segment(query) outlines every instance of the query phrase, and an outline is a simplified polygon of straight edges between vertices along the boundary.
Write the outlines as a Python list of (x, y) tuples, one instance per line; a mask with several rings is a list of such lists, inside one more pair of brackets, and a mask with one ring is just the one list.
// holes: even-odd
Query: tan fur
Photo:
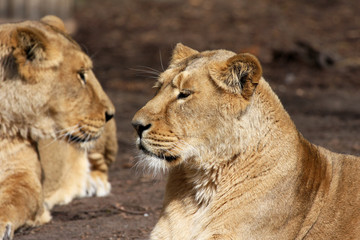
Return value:
[(308, 142), (298, 131), (277, 97), (263, 77), (260, 64), (256, 58), (249, 54), (237, 54), (223, 50), (207, 51), (199, 53), (179, 43), (174, 51), (174, 55), (168, 69), (161, 74), (156, 85), (159, 89), (155, 97), (136, 113), (133, 119), (133, 124), (139, 135), (137, 143), (142, 151), (140, 161), (153, 169), (168, 169), (169, 173), (166, 189), (163, 209), (159, 220), (151, 234), (151, 239), (182, 239), (235, 239), (357, 239), (360, 235), (360, 157), (334, 153)]
[(49, 143), (46, 139), (39, 142), (39, 149), (44, 175), (44, 181), (43, 186), (46, 204), (50, 209), (57, 204), (64, 204), (69, 203), (74, 197), (94, 196), (105, 196), (109, 194), (111, 189), (111, 185), (108, 181), (108, 168), (115, 160), (117, 149), (116, 128), (114, 118), (106, 124), (104, 132), (91, 149), (85, 151), (74, 146), (65, 141), (56, 141)]
[(46, 207), (50, 209), (55, 205), (61, 205), (66, 204), (75, 198), (80, 197), (97, 196), (101, 197), (110, 194), (111, 186), (108, 180), (108, 168), (115, 160), (117, 152), (117, 145), (115, 119), (111, 119), (105, 126), (104, 132), (91, 149), (87, 150), (81, 149), (65, 141), (55, 141), (43, 140), (39, 141), (38, 147), (40, 155), (41, 164), (43, 172), (43, 189)]
[[(92, 63), (90, 59), (72, 39), (65, 33), (62, 21), (54, 16), (48, 16), (39, 21), (28, 21), (17, 23), (0, 25), (0, 190), (0, 240), (12, 238), (14, 230), (24, 224), (41, 224), (50, 220), (49, 208), (56, 204), (65, 203), (77, 196), (88, 195), (106, 195), (111, 188), (107, 180), (107, 164), (113, 160), (116, 153), (116, 142), (114, 120), (110, 121), (104, 134), (105, 123), (114, 115), (114, 107), (104, 92), (92, 71)], [(96, 165), (90, 157), (95, 152), (103, 156)], [(91, 186), (91, 181), (95, 181), (100, 169), (101, 180)], [(93, 150), (88, 149), (98, 140)], [(64, 179), (64, 171), (68, 174), (68, 179)], [(101, 184), (106, 185), (102, 190)]]

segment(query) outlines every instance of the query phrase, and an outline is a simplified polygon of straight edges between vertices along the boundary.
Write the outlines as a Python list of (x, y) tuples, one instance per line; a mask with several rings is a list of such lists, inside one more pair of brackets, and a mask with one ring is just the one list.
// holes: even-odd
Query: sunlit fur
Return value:
[(61, 205), (66, 204), (75, 198), (81, 197), (96, 196), (100, 197), (108, 195), (111, 189), (111, 185), (108, 180), (108, 167), (114, 162), (117, 152), (117, 144), (115, 122), (112, 118), (105, 126), (105, 130), (98, 140), (87, 143), (80, 143), (92, 145), (84, 150), (69, 143), (65, 140), (61, 141), (57, 140), (52, 141), (48, 139), (39, 141), (38, 148), (42, 165), (42, 170), (45, 177), (43, 184), (43, 189), (45, 200), (45, 204), (49, 210), (55, 205)]
[(163, 207), (160, 218), (150, 236), (153, 240), (230, 239), (357, 239), (360, 234), (360, 157), (337, 154), (308, 142), (298, 131), (276, 95), (262, 76), (262, 68), (256, 57), (248, 54), (219, 50), (199, 52), (179, 43), (175, 49), (168, 69), (161, 73), (155, 86), (158, 88), (156, 95), (142, 108), (135, 115), (132, 122), (139, 135), (137, 144), (141, 153), (140, 162), (156, 172), (167, 170), (168, 176)]
[[(137, 154), (136, 168), (143, 170), (145, 174), (151, 174), (155, 177), (164, 174), (168, 172), (169, 163), (163, 158), (152, 155), (147, 154), (141, 151), (140, 150)], [(177, 152), (177, 153), (181, 152), (182, 156), (187, 159), (193, 157), (191, 156), (196, 156), (200, 157), (198, 150), (193, 147), (184, 141), (181, 140), (171, 145), (171, 151), (166, 152), (171, 156), (176, 156), (171, 152)], [(137, 145), (141, 144), (140, 143), (140, 138), (137, 139)]]
[[(67, 202), (76, 196), (91, 195), (85, 192), (89, 188), (94, 195), (99, 187), (99, 195), (106, 195), (110, 189), (107, 179), (107, 167), (103, 167), (109, 159), (103, 153), (108, 150), (107, 144), (114, 145), (111, 155), (116, 154), (116, 137), (106, 143), (89, 143), (99, 139), (102, 135), (115, 136), (115, 127), (110, 127), (114, 133), (103, 134), (107, 116), (112, 116), (114, 112), (114, 107), (109, 99), (102, 89), (93, 72), (91, 59), (83, 52), (79, 46), (66, 32), (63, 22), (55, 16), (48, 16), (39, 21), (27, 21), (0, 25), (0, 209), (0, 240), (10, 239), (17, 228), (25, 224), (34, 225), (42, 224), (50, 220), (49, 208), (56, 204)], [(65, 149), (64, 153), (57, 149), (53, 150), (58, 155), (49, 158), (67, 162), (79, 160), (76, 168), (70, 168), (69, 176), (73, 181), (66, 184), (55, 180), (63, 188), (57, 198), (45, 192), (42, 184), (48, 185), (50, 179), (54, 179), (53, 173), (62, 173), (56, 169), (44, 171), (42, 167), (48, 160), (44, 154), (55, 143), (73, 146), (68, 147), (75, 155), (68, 155), (67, 159), (61, 157), (70, 153)], [(98, 161), (91, 158), (96, 152), (105, 156)], [(85, 180), (77, 190), (65, 191), (73, 188)], [(48, 206), (45, 206), (44, 195), (48, 200)], [(80, 171), (83, 176), (75, 177)], [(55, 168), (56, 164), (47, 164)], [(89, 166), (89, 160), (91, 165), (91, 172)]]

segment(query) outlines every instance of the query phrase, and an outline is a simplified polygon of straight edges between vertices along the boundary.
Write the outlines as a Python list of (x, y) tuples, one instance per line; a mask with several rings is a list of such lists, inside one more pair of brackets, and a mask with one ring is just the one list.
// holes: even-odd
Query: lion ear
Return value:
[(262, 69), (260, 63), (256, 57), (250, 54), (246, 53), (241, 53), (243, 54), (238, 54), (230, 58), (224, 62), (216, 63), (209, 68), (210, 75), (219, 86), (221, 88), (232, 93), (241, 94), (244, 98), (248, 100), (252, 95), (262, 75)]
[(191, 48), (186, 46), (181, 43), (177, 43), (176, 47), (174, 48), (172, 57), (170, 62), (170, 66), (171, 64), (175, 64), (180, 61), (191, 56), (199, 53), (199, 52)]
[(54, 27), (62, 32), (67, 33), (64, 22), (59, 18), (53, 15), (48, 15), (44, 17), (40, 20), (40, 21), (53, 27)]
[(13, 56), (16, 62), (19, 73), (23, 79), (29, 82), (36, 82), (36, 73), (41, 69), (57, 66), (62, 55), (55, 48), (50, 46), (50, 43), (44, 33), (39, 30), (35, 28), (29, 27), (21, 27), (14, 30), (11, 35), (11, 44), (13, 48)]

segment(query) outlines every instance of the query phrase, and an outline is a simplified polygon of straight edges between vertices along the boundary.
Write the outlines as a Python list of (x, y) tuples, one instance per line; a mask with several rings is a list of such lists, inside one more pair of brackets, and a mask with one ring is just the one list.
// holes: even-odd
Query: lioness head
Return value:
[(137, 146), (142, 152), (141, 159), (148, 165), (156, 169), (174, 165), (184, 162), (189, 162), (205, 164), (211, 155), (218, 158), (222, 157), (233, 156), (234, 147), (228, 147), (238, 136), (232, 132), (235, 122), (239, 120), (246, 111), (247, 107), (251, 101), (252, 96), (262, 76), (262, 70), (258, 60), (250, 54), (238, 54), (228, 51), (222, 50), (199, 52), (179, 43), (174, 50), (169, 68), (160, 75), (156, 84), (157, 92), (154, 98), (135, 114), (132, 123), (138, 134)]
[(114, 107), (97, 80), (92, 70), (92, 61), (81, 49), (78, 45), (66, 32), (63, 22), (54, 16), (48, 16), (39, 21), (29, 21), (0, 25), (0, 46), (1, 50), (0, 57), (0, 136), (5, 137), (19, 135), (23, 137), (41, 138), (48, 137), (64, 138), (74, 142), (86, 142), (98, 138), (102, 131), (106, 121), (112, 118), (114, 114)]

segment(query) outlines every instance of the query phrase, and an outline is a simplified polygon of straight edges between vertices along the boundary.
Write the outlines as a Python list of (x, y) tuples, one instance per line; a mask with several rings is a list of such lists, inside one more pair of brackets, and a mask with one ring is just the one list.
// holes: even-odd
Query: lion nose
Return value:
[(105, 112), (105, 118), (106, 122), (107, 122), (113, 118), (114, 116), (114, 114), (113, 113)]
[(140, 138), (142, 137), (142, 133), (146, 130), (148, 130), (151, 126), (151, 124), (148, 124), (146, 125), (136, 121), (135, 121), (133, 122), (132, 123), (132, 124), (135, 129), (137, 133)]

